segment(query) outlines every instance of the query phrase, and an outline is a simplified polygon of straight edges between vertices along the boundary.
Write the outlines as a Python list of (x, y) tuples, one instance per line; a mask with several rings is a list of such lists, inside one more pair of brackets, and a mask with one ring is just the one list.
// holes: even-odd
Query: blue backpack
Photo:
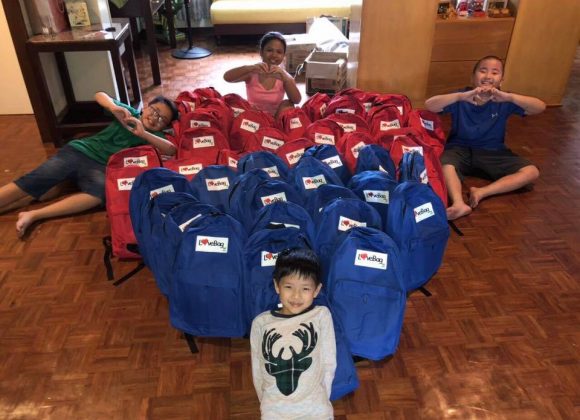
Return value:
[(334, 250), (325, 287), (336, 318), (342, 325), (352, 354), (373, 360), (379, 360), (394, 353), (398, 345), (403, 321), (406, 302), (406, 293), (403, 283), (403, 268), (396, 243), (384, 232), (372, 228), (358, 227), (350, 230), (338, 247)]
[[(163, 224), (167, 214), (174, 208), (184, 203), (196, 204), (200, 202), (190, 194), (181, 192), (171, 192), (162, 194), (153, 199), (149, 202), (149, 206), (146, 212), (145, 220), (148, 224), (148, 228), (143, 230), (149, 234), (144, 239), (143, 244), (140, 244), (140, 249), (144, 249), (149, 261), (149, 267), (156, 279), (163, 268), (165, 262), (160, 256), (159, 251), (165, 244), (162, 234)], [(167, 294), (165, 290), (164, 294)]]
[(315, 158), (310, 156), (303, 156), (293, 170), (291, 174), (293, 182), (296, 187), (302, 194), (306, 201), (308, 200), (310, 195), (313, 195), (315, 191), (319, 186), (327, 184), (332, 184), (341, 186), (345, 186), (340, 179), (328, 164), (323, 163)]
[(291, 202), (301, 206), (303, 203), (303, 199), (299, 192), (291, 185), (283, 181), (270, 179), (263, 181), (256, 186), (253, 191), (248, 192), (249, 205), (239, 219), (247, 230), (249, 231), (255, 222), (257, 213), (264, 207), (276, 202)]
[(339, 320), (329, 303), (327, 296), (323, 293), (324, 287), (315, 299), (314, 304), (318, 306), (325, 306), (330, 310), (333, 320), (336, 345), (336, 368), (331, 391), (330, 400), (335, 401), (356, 390), (359, 386), (359, 381), (357, 373), (350, 350), (348, 342), (345, 335), (344, 330)]
[(153, 231), (157, 244), (155, 256), (157, 269), (154, 273), (157, 284), (160, 290), (164, 295), (169, 296), (173, 277), (173, 266), (176, 252), (184, 232), (189, 225), (204, 215), (219, 212), (214, 206), (197, 202), (189, 202), (174, 207), (164, 216), (162, 224), (158, 230), (157, 226)]
[(366, 171), (379, 171), (387, 173), (392, 179), (396, 179), (396, 169), (388, 151), (384, 148), (375, 144), (365, 145), (359, 152), (355, 171), (357, 174)]
[(253, 169), (263, 169), (271, 178), (285, 181), (289, 181), (289, 169), (285, 162), (278, 156), (272, 152), (264, 151), (256, 151), (245, 155), (239, 159), (237, 168), (239, 173), (246, 173)]
[(285, 227), (291, 227), (296, 228), (306, 235), (310, 243), (314, 243), (315, 231), (315, 227), (311, 217), (303, 207), (291, 202), (284, 202), (278, 201), (264, 207), (255, 215), (254, 223), (250, 231), (250, 235), (274, 225), (279, 225)]
[(139, 251), (143, 258), (145, 265), (150, 266), (149, 256), (145, 245), (151, 234), (150, 225), (147, 215), (150, 208), (150, 200), (163, 193), (172, 192), (185, 192), (194, 195), (187, 179), (183, 176), (165, 168), (152, 168), (139, 175), (135, 180), (129, 198), (129, 208), (132, 226), (140, 249)]
[(349, 189), (345, 187), (331, 184), (324, 184), (319, 187), (310, 194), (304, 205), (305, 209), (310, 213), (314, 220), (318, 219), (323, 208), (327, 204), (331, 201), (337, 198), (349, 198), (358, 199), (358, 196)]
[(306, 150), (303, 156), (312, 156), (331, 167), (345, 185), (347, 184), (351, 177), (351, 173), (346, 165), (343, 157), (334, 145), (317, 145)]
[(366, 202), (377, 210), (381, 217), (382, 221), (382, 230), (386, 232), (386, 227), (390, 198), (394, 190), (398, 184), (389, 174), (379, 171), (365, 171), (354, 175), (348, 186), (360, 199)]
[(183, 234), (175, 258), (173, 268), (174, 275), (169, 298), (171, 324), (177, 329), (193, 336), (216, 337), (242, 337), (248, 329), (245, 316), (243, 302), (245, 279), (245, 268), (243, 252), (246, 239), (246, 234), (241, 224), (227, 214), (207, 214), (192, 223)]
[(408, 291), (416, 289), (424, 285), (436, 272), (441, 265), (444, 253), (449, 236), (449, 228), (445, 208), (440, 199), (429, 186), (413, 181), (401, 183), (396, 187), (391, 197), (387, 222), (387, 232), (399, 246), (402, 260), (406, 269), (405, 286)]
[(228, 202), (228, 214), (230, 214), (238, 220), (241, 220), (250, 204), (252, 198), (250, 194), (256, 187), (260, 183), (271, 179), (266, 172), (260, 169), (253, 169), (253, 170), (239, 175), (229, 193)]
[(261, 230), (252, 235), (247, 241), (244, 254), (247, 271), (247, 285), (245, 297), (248, 326), (256, 316), (265, 311), (276, 309), (279, 299), (273, 284), (273, 274), (278, 253), (289, 248), (312, 248), (311, 244), (306, 236), (299, 229), (280, 227), (274, 227)]
[(204, 168), (194, 177), (190, 183), (195, 194), (202, 203), (211, 204), (223, 212), (228, 211), (228, 200), (230, 191), (237, 177), (237, 173), (230, 167), (225, 165), (212, 165)]
[(421, 153), (415, 151), (415, 152), (404, 152), (399, 166), (399, 182), (414, 181), (426, 184), (428, 183), (428, 178), (423, 155)]
[(317, 222), (317, 230), (315, 240), (316, 249), (320, 259), (324, 275), (326, 274), (332, 254), (338, 243), (352, 227), (363, 226), (381, 229), (381, 218), (377, 211), (368, 204), (358, 199), (346, 199), (340, 198), (332, 201), (324, 207)]

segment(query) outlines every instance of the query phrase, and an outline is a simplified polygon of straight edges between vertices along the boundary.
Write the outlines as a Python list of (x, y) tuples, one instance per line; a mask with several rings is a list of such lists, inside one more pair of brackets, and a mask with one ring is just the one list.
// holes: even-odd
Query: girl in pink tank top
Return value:
[[(285, 56), (286, 44), (284, 37), (279, 32), (267, 32), (260, 41), (260, 50), (261, 62), (251, 65), (237, 67), (227, 71), (224, 75), (224, 80), (231, 82), (245, 82), (248, 101), (257, 109), (276, 116), (279, 111), (299, 103), (301, 99), (301, 95), (292, 76), (280, 66)], [(284, 95), (288, 97), (284, 101)]]

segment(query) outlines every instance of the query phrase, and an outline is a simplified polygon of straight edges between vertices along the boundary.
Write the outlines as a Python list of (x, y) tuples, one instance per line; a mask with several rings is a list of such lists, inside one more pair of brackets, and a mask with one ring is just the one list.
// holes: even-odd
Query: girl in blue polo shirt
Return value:
[[(452, 117), (452, 126), (441, 161), (451, 205), (447, 209), (447, 216), (450, 221), (467, 215), (486, 197), (516, 190), (536, 180), (540, 170), (529, 161), (513, 153), (504, 143), (507, 118), (514, 113), (521, 116), (537, 114), (545, 110), (545, 103), (537, 98), (501, 91), (500, 86), (503, 76), (503, 62), (496, 56), (486, 56), (478, 61), (474, 68), (472, 78), (473, 88), (467, 88), (462, 91), (431, 97), (425, 103), (425, 107), (432, 112), (450, 113)], [(475, 170), (482, 171), (494, 181), (483, 187), (470, 187), (468, 205), (463, 199), (461, 186), (464, 176), (472, 174)]]

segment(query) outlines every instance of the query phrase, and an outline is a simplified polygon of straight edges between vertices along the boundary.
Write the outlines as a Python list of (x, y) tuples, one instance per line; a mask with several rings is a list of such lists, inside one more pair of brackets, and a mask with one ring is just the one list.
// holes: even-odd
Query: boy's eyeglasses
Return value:
[(159, 111), (155, 106), (151, 105), (149, 107), (153, 116), (157, 121), (159, 123), (166, 125), (169, 123), (166, 117), (162, 116)]

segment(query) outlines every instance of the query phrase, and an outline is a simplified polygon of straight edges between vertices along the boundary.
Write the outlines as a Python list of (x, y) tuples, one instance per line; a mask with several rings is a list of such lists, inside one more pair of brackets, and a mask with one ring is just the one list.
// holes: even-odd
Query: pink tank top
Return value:
[(259, 110), (266, 112), (272, 115), (276, 113), (278, 107), (284, 98), (285, 92), (282, 80), (277, 79), (272, 89), (269, 90), (265, 89), (259, 81), (259, 74), (252, 74), (250, 80), (246, 82), (247, 100), (255, 107)]

